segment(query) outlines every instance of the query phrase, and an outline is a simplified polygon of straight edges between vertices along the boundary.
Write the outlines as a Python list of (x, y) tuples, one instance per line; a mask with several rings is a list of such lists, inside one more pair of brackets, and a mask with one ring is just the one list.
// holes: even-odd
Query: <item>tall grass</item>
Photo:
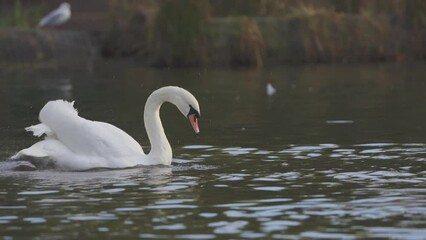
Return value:
[[(129, 25), (134, 25), (127, 30), (144, 32), (138, 36), (144, 44), (135, 46), (136, 51), (152, 58), (157, 65), (166, 66), (181, 66), (209, 64), (216, 59), (218, 49), (226, 49), (220, 53), (222, 57), (229, 55), (230, 61), (238, 64), (262, 67), (272, 56), (284, 61), (309, 62), (332, 62), (386, 60), (401, 60), (409, 58), (424, 58), (426, 49), (426, 1), (422, 0), (256, 0), (160, 0), (156, 1), (140, 0), (109, 0), (117, 3), (114, 8), (122, 10), (121, 19)], [(134, 20), (139, 11), (147, 18), (143, 23)], [(226, 21), (216, 21), (222, 18)]]
[(201, 0), (182, 0), (178, 1), (172, 0), (163, 0), (158, 2), (158, 7), (153, 28), (151, 28), (151, 38), (156, 50), (163, 56), (161, 60), (167, 65), (192, 65), (197, 63), (206, 61), (206, 57), (203, 49), (205, 42), (204, 28), (209, 16), (209, 6), (207, 1)]
[(102, 50), (104, 56), (125, 56), (139, 54), (144, 45), (146, 45), (145, 41), (146, 23), (147, 19), (146, 15), (149, 5), (145, 5), (145, 1), (117, 0), (109, 0), (110, 10), (109, 14), (111, 21), (109, 30), (104, 38)]
[(38, 21), (41, 17), (42, 8), (45, 6), (41, 5), (39, 6), (35, 6), (27, 7), (29, 6), (24, 6), (21, 0), (14, 0), (12, 7), (4, 6), (0, 7), (0, 26), (10, 27), (25, 28), (31, 27), (37, 25)]
[(263, 54), (265, 46), (262, 33), (260, 30), (258, 25), (255, 19), (247, 17), (243, 17), (241, 22), (240, 43), (239, 41), (240, 52), (237, 57), (243, 62), (241, 63), (250, 64), (254, 64), (258, 68), (263, 68)]

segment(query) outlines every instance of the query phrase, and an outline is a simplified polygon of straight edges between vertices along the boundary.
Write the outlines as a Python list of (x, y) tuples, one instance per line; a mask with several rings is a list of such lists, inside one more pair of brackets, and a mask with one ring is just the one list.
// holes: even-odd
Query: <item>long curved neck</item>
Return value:
[(165, 134), (160, 118), (160, 107), (166, 100), (167, 95), (161, 93), (163, 92), (156, 91), (148, 97), (145, 107), (144, 112), (144, 122), (148, 137), (151, 144), (151, 149), (148, 155), (149, 160), (154, 164), (161, 164), (170, 165), (172, 160), (172, 150), (169, 142)]

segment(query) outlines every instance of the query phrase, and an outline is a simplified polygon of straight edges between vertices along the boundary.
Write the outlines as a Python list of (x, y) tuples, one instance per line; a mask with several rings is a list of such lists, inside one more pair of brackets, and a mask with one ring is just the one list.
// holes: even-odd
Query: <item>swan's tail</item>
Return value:
[(34, 136), (39, 137), (43, 135), (44, 134), (47, 136), (53, 136), (54, 134), (54, 132), (46, 125), (41, 123), (39, 124), (30, 126), (24, 129), (28, 132), (32, 132)]
[(17, 153), (9, 159), (11, 163), (10, 168), (14, 170), (27, 170), (47, 169), (51, 169), (55, 167), (55, 162), (52, 158), (51, 154), (52, 154), (51, 150), (52, 146), (56, 141), (52, 139), (47, 139), (36, 143), (30, 147), (22, 150)]
[[(17, 153), (13, 156), (12, 155), (11, 159), (18, 159), (27, 156), (40, 158), (41, 157), (48, 157), (48, 155), (45, 151), (45, 146), (46, 140), (38, 142), (37, 143), (28, 148), (22, 150)], [(25, 128), (26, 131), (31, 132), (34, 136), (39, 137), (41, 137), (44, 133), (47, 137), (51, 137), (54, 136), (54, 132), (46, 125), (41, 123), (39, 124), (30, 126), (30, 127)]]
[(44, 140), (39, 142), (38, 142), (33, 145), (30, 147), (22, 150), (18, 152), (18, 153), (11, 157), (12, 161), (14, 159), (18, 159), (22, 158), (26, 156), (29, 157), (42, 158), (49, 157), (49, 155), (46, 150), (45, 147), (49, 142), (50, 141)]

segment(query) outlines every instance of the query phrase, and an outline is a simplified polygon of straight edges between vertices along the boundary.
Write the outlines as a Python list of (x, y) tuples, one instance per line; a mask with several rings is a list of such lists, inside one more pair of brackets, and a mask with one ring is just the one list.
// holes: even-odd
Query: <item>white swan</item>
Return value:
[(52, 160), (56, 168), (67, 170), (85, 170), (95, 168), (119, 168), (132, 167), (138, 165), (155, 165), (159, 164), (170, 165), (172, 161), (172, 149), (166, 137), (160, 118), (160, 107), (165, 102), (170, 102), (177, 106), (181, 113), (188, 118), (195, 132), (199, 134), (198, 120), (200, 113), (199, 105), (195, 97), (186, 90), (178, 87), (168, 86), (154, 91), (147, 99), (144, 112), (144, 123), (151, 145), (150, 154), (145, 154), (138, 142), (122, 130), (108, 123), (88, 120), (79, 116), (72, 103), (63, 100), (49, 101), (41, 110), (39, 116), (40, 123), (26, 128), (27, 131), (31, 131), (36, 136), (46, 135), (45, 139), (17, 153), (12, 159), (24, 157), (39, 158), (48, 158)]

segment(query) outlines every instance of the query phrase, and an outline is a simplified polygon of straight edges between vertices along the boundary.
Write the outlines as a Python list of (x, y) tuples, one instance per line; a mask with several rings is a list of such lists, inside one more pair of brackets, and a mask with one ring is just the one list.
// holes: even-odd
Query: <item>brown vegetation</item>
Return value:
[[(109, 0), (108, 27), (104, 28), (104, 36), (102, 46), (104, 57), (133, 56), (151, 65), (168, 66), (238, 65), (261, 67), (268, 64), (287, 63), (378, 61), (400, 61), (410, 59), (424, 59), (426, 51), (426, 1), (420, 0), (261, 0), (161, 0), (157, 1), (141, 0)], [(24, 12), (20, 13), (23, 5), (12, 6), (16, 10), (12, 18), (18, 23), (20, 18), (25, 19)], [(82, 4), (86, 1), (74, 0), (76, 4)], [(77, 9), (74, 16), (78, 17), (78, 5), (72, 9)], [(28, 5), (29, 1), (21, 0)]]
[(242, 0), (228, 1), (224, 0), (208, 1), (185, 0), (179, 1), (164, 0), (155, 2), (135, 1), (132, 4), (144, 4), (144, 7), (131, 7), (132, 11), (139, 9), (149, 19), (139, 42), (145, 41), (136, 52), (143, 53), (153, 64), (161, 66), (215, 65), (253, 65), (261, 68), (265, 63), (282, 62), (302, 63), (315, 62), (381, 61), (387, 60), (422, 59), (425, 55), (425, 44), (426, 2), (419, 0), (406, 1), (402, 0), (325, 0), (321, 1), (307, 0)]

